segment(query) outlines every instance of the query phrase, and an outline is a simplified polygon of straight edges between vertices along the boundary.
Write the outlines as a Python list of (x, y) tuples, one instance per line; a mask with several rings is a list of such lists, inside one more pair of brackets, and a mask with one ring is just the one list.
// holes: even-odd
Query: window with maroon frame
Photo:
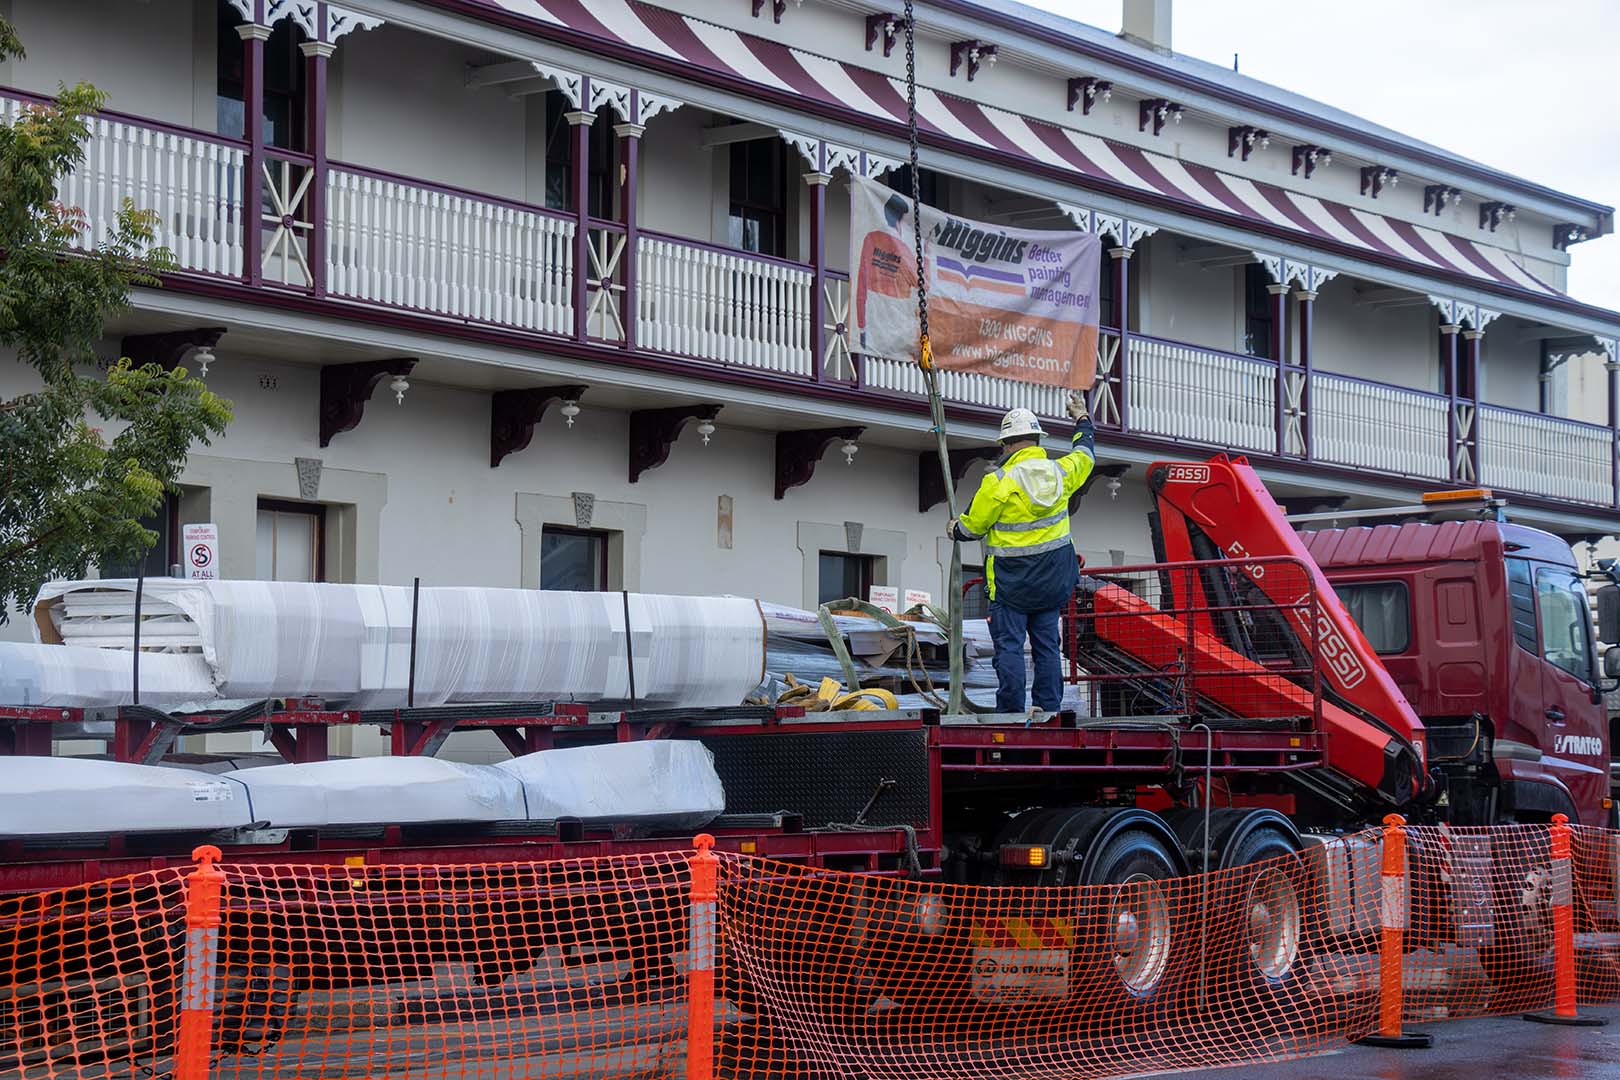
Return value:
[[(546, 93), (546, 145), (545, 204), (548, 209), (575, 213), (573, 185), (574, 142), (572, 125), (567, 121), (567, 113), (575, 111), (570, 103), (559, 91)], [(591, 217), (606, 220), (616, 219), (614, 184), (617, 166), (617, 142), (613, 132), (616, 117), (605, 108), (597, 113), (588, 130), (587, 167), (587, 184), (588, 213)]]
[[(290, 18), (277, 22), (264, 46), (264, 144), (296, 152), (307, 149), (305, 128), (306, 112), (305, 63), (298, 46), (303, 37)], [(216, 130), (221, 135), (242, 139), (245, 129), (245, 44), (235, 28), (243, 23), (239, 13), (225, 0), (217, 2), (216, 89)]]
[(786, 222), (785, 145), (780, 138), (771, 137), (730, 144), (730, 198), (728, 243), (733, 247), (765, 255), (784, 257), (786, 253)]
[(144, 570), (144, 577), (161, 577), (169, 575), (171, 567), (180, 561), (180, 535), (178, 498), (172, 494), (166, 494), (160, 507), (153, 515), (140, 519), (139, 525), (156, 534), (156, 540), (141, 558), (123, 563), (112, 563), (101, 568), (100, 575), (104, 578), (136, 578)]
[(541, 588), (545, 590), (591, 592), (608, 590), (608, 552), (609, 534), (601, 531), (547, 525), (542, 529), (541, 548)]
[(818, 578), (818, 605), (846, 598), (867, 599), (874, 580), (875, 556), (823, 551), (819, 555)]
[(1260, 263), (1251, 263), (1244, 266), (1244, 309), (1245, 323), (1243, 351), (1249, 355), (1263, 358), (1272, 359), (1272, 337), (1274, 322), (1271, 305), (1271, 296), (1267, 287), (1270, 283), (1270, 276)]
[(259, 499), (257, 507), (255, 550), (256, 559), (255, 576), (256, 580), (303, 582), (321, 582), (326, 580), (324, 560), (326, 509), (325, 505), (275, 499)]

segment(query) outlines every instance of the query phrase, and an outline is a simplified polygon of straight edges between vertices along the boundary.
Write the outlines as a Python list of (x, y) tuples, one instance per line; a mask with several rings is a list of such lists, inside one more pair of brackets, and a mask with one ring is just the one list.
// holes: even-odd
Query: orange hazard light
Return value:
[(1041, 845), (1005, 845), (1000, 848), (999, 856), (1001, 865), (1013, 867), (1042, 868), (1050, 864), (1050, 849)]
[(1426, 492), (1421, 497), (1421, 501), (1425, 504), (1459, 501), (1484, 501), (1493, 498), (1492, 489), (1478, 488), (1473, 489), (1460, 489), (1445, 491)]

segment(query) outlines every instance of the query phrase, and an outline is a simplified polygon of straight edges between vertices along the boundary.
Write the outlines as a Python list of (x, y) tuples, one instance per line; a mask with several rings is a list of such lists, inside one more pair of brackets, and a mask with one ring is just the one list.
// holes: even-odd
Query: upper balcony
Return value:
[[(139, 9), (98, 0), (68, 10), (41, 0), (16, 0), (15, 17), (31, 55), (1, 73), (0, 117), (11, 118), (61, 81), (93, 80), (125, 111), (96, 119), (83, 167), (63, 183), (62, 199), (85, 209), (92, 245), (123, 198), (159, 212), (160, 240), (180, 261), (170, 285), (359, 319), (410, 320), (447, 334), (476, 334), (584, 358), (603, 358), (903, 410), (921, 408), (922, 376), (913, 366), (860, 355), (849, 343), (848, 222), (843, 180), (852, 170), (881, 175), (893, 161), (751, 118), (741, 97), (723, 111), (445, 37), (366, 19), (318, 26), (290, 16), (244, 38), (236, 0), (155, 0)], [(1520, 308), (1503, 316), (1475, 289), (1332, 270), (1335, 261), (1265, 233), (1217, 240), (1104, 209), (1081, 188), (1060, 200), (939, 170), (923, 172), (924, 198), (976, 219), (1036, 227), (1091, 229), (1105, 236), (1104, 316), (1092, 410), (1112, 441), (1145, 448), (1225, 449), (1303, 468), (1441, 485), (1476, 483), (1550, 502), (1618, 509), (1615, 371), (1603, 372), (1602, 339)], [(979, 417), (1024, 404), (1049, 417), (1063, 411), (1059, 392), (986, 376), (945, 372), (942, 390), (956, 408)], [(262, 109), (243, 109), (262, 80)]]

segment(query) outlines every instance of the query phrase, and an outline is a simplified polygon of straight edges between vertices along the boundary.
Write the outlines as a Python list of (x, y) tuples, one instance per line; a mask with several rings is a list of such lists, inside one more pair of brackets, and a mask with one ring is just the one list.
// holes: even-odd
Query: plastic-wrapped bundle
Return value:
[[(144, 648), (149, 602), (165, 648), (199, 655), (211, 673), (216, 695), (234, 700), (309, 694), (363, 708), (404, 705), (410, 676), (411, 589), (391, 586), (154, 579), (147, 581), (142, 613)], [(626, 701), (631, 697), (632, 663), (626, 658), (625, 595), (472, 588), (423, 588), (416, 626), (416, 705), (505, 700)], [(763, 623), (755, 600), (630, 594), (628, 600), (635, 699), (659, 708), (736, 705), (761, 678), (764, 662)], [(128, 649), (134, 625), (133, 581), (54, 582), (43, 588), (35, 606), (35, 635), (44, 642), (84, 640)], [(118, 704), (128, 698), (117, 696), (97, 704)]]
[(307, 828), (378, 823), (399, 824), (439, 822), (506, 822), (526, 819), (522, 786), (507, 774), (488, 766), (457, 763), (429, 757), (391, 756), (277, 765), (226, 773), (221, 777), (245, 788), (254, 820), (280, 828)]
[(187, 770), (69, 757), (0, 757), (0, 836), (23, 837), (122, 832), (205, 831), (249, 826), (254, 820), (244, 786), (232, 778), (207, 776)]
[[(20, 642), (0, 642), (0, 701), (8, 705), (71, 708), (122, 704), (132, 700), (133, 652), (73, 646), (57, 646)], [(217, 697), (209, 668), (200, 655), (143, 654), (140, 671), (142, 704), (168, 708), (209, 701)]]
[(578, 819), (585, 822), (654, 823), (676, 828), (697, 828), (709, 822), (725, 810), (725, 795), (710, 752), (701, 742), (680, 740), (644, 740), (632, 742), (540, 751), (491, 766), (521, 780), (530, 820)]

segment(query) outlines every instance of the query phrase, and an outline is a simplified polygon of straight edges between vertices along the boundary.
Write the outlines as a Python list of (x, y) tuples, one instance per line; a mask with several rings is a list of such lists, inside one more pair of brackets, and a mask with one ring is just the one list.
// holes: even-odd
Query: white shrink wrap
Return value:
[(0, 836), (21, 837), (150, 832), (203, 832), (249, 826), (252, 822), (246, 789), (232, 777), (214, 777), (186, 770), (71, 757), (18, 757), (0, 757)]
[(522, 781), (530, 820), (543, 821), (572, 818), (586, 822), (655, 824), (676, 828), (698, 828), (721, 814), (725, 808), (725, 794), (709, 749), (699, 742), (680, 740), (648, 740), (540, 751), (491, 766)]
[[(28, 707), (91, 708), (130, 702), (133, 682), (133, 653), (128, 651), (19, 642), (0, 642), (0, 703)], [(168, 709), (208, 701), (217, 697), (209, 667), (200, 655), (144, 653), (140, 664), (141, 703)]]
[[(750, 599), (451, 587), (422, 588), (416, 624), (416, 705), (488, 701), (628, 702), (633, 674), (626, 653), (625, 613), (628, 601), (635, 701), (647, 707), (736, 706), (759, 681), (764, 670), (764, 625), (757, 602)], [(145, 583), (141, 639), (205, 660), (218, 697), (242, 701), (275, 696), (316, 696), (362, 709), (405, 705), (410, 675), (411, 589), (393, 586), (153, 579)], [(133, 581), (55, 582), (43, 587), (35, 605), (35, 638), (46, 643), (85, 641), (107, 648), (129, 648), (134, 625)]]
[(492, 767), (457, 763), (432, 758), (404, 756), (348, 759), (244, 769), (222, 775), (245, 789), (254, 820), (275, 828), (317, 828), (346, 825), (524, 821), (524, 793), (521, 781)]

